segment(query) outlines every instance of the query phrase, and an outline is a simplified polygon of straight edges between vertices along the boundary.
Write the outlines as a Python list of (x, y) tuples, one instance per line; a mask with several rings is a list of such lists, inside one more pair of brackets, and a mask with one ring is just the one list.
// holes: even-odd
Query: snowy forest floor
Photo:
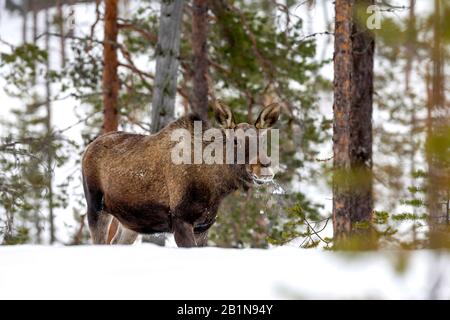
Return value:
[(357, 254), (332, 252), (315, 249), (279, 248), (266, 250), (205, 248), (193, 249), (162, 248), (145, 243), (128, 247), (112, 246), (89, 246), (67, 247), (22, 246), (0, 247), (0, 299), (24, 298), (29, 299), (337, 299), (450, 299), (450, 252), (416, 251), (412, 252), (384, 251)]

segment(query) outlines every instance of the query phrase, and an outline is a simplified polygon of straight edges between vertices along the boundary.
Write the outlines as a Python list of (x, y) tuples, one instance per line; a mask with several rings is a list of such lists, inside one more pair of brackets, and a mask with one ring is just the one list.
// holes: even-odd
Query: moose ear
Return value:
[(264, 129), (272, 127), (276, 122), (278, 120), (281, 110), (280, 104), (276, 103), (272, 103), (264, 108), (261, 112), (257, 119), (255, 123), (255, 127), (258, 129)]
[(215, 103), (215, 115), (216, 119), (221, 126), (225, 129), (234, 129), (236, 126), (235, 119), (234, 121), (234, 116), (231, 110), (227, 105), (223, 104), (220, 100), (216, 100)]

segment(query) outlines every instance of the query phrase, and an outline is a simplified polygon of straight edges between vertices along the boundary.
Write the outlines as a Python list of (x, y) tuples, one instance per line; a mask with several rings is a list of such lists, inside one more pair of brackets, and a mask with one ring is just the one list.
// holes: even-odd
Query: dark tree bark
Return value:
[[(105, 0), (104, 37), (104, 49), (103, 56), (104, 60), (103, 81), (103, 101), (104, 113), (102, 129), (103, 133), (110, 132), (118, 130), (119, 117), (118, 110), (118, 98), (120, 85), (118, 75), (118, 64), (117, 49), (118, 31), (119, 33), (117, 18), (118, 20), (118, 0)], [(110, 226), (108, 234), (108, 243), (110, 242), (116, 233), (118, 228), (118, 221), (114, 218)]]
[(117, 21), (118, 15), (118, 0), (106, 0), (105, 3), (104, 39), (104, 49), (103, 56), (104, 60), (103, 81), (103, 102), (104, 106), (103, 132), (117, 131), (119, 118), (118, 115), (118, 104), (119, 82), (117, 71), (118, 67), (117, 47), (118, 27)]
[(161, 7), (160, 22), (158, 34), (158, 41), (156, 49), (156, 71), (153, 92), (151, 115), (151, 130), (153, 133), (158, 131), (174, 119), (175, 100), (177, 87), (177, 75), (179, 63), (179, 53), (181, 25), (184, 0), (167, 0), (161, 2)]
[(335, 28), (334, 81), (334, 111), (333, 138), (334, 168), (333, 191), (333, 221), (335, 242), (337, 246), (356, 245), (361, 248), (373, 246), (370, 225), (372, 217), (373, 204), (372, 193), (372, 109), (374, 38), (372, 33), (365, 28), (365, 21), (360, 23), (357, 14), (361, 12), (356, 6), (367, 6), (373, 4), (373, 0), (362, 0), (356, 2), (352, 0), (337, 0), (335, 4), (336, 14)]
[(199, 115), (202, 119), (207, 119), (208, 115), (208, 83), (207, 79), (208, 69), (207, 41), (208, 27), (208, 0), (194, 0), (193, 3), (192, 14), (193, 18), (192, 23), (192, 37), (193, 59), (193, 84), (192, 111)]

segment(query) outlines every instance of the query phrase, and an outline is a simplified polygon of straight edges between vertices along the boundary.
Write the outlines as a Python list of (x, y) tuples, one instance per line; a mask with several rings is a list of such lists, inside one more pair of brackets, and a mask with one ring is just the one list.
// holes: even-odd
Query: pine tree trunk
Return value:
[(161, 2), (160, 24), (158, 34), (158, 41), (156, 49), (156, 71), (153, 92), (151, 115), (151, 131), (155, 133), (174, 119), (175, 101), (177, 85), (177, 75), (179, 63), (179, 51), (181, 26), (184, 0), (166, 0)]
[(193, 87), (192, 110), (194, 112), (202, 118), (207, 120), (208, 114), (208, 83), (207, 79), (208, 69), (207, 40), (208, 28), (208, 0), (194, 0), (193, 3), (192, 14), (193, 18), (192, 23), (192, 37), (193, 59)]
[[(45, 124), (46, 128), (47, 160), (47, 187), (48, 191), (47, 198), (49, 214), (50, 234), (50, 244), (54, 243), (56, 239), (55, 231), (54, 212), (54, 203), (53, 180), (53, 143), (52, 120), (51, 97), (51, 91), (50, 80), (47, 76), (45, 80), (46, 96), (46, 113)], [(46, 69), (48, 73), (50, 69), (50, 23), (51, 25), (49, 10), (45, 10), (45, 29), (46, 33), (45, 38), (45, 48), (48, 54), (46, 61)]]
[(117, 131), (118, 127), (118, 104), (119, 82), (117, 71), (118, 67), (117, 48), (118, 27), (117, 23), (118, 13), (118, 0), (106, 0), (105, 3), (104, 39), (104, 50), (103, 55), (104, 59), (103, 82), (103, 101), (104, 107), (103, 132)]
[(435, 248), (450, 244), (448, 233), (446, 205), (448, 190), (450, 184), (449, 169), (444, 156), (449, 152), (436, 141), (442, 141), (449, 132), (449, 110), (445, 103), (444, 73), (442, 35), (443, 30), (442, 21), (442, 4), (441, 0), (435, 0), (435, 14), (433, 19), (434, 39), (432, 55), (433, 70), (431, 82), (431, 101), (428, 112), (427, 131), (427, 144), (428, 178), (427, 199), (430, 222), (430, 245)]
[[(357, 8), (354, 0), (337, 0), (335, 4), (336, 14), (335, 28), (334, 81), (334, 129), (333, 136), (334, 168), (333, 191), (333, 221), (335, 242), (338, 247), (355, 246), (359, 248), (372, 247), (372, 232), (370, 226), (373, 208), (372, 191), (372, 121), (373, 70), (374, 40), (372, 33), (365, 29), (365, 23), (359, 23), (356, 14)], [(356, 1), (365, 8), (374, 2), (370, 0)]]
[[(103, 56), (104, 60), (103, 81), (103, 105), (104, 113), (102, 131), (105, 133), (119, 130), (118, 129), (119, 118), (118, 109), (118, 98), (120, 85), (118, 75), (118, 64), (117, 49), (118, 31), (119, 31), (117, 22), (118, 16), (118, 0), (105, 0), (104, 37), (104, 47)], [(114, 218), (110, 226), (108, 236), (108, 244), (117, 232), (118, 225), (118, 221)]]

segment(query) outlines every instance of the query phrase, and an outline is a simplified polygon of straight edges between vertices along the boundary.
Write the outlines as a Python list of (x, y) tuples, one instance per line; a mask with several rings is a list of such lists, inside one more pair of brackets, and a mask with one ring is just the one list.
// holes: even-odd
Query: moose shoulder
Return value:
[[(202, 130), (210, 129), (210, 124), (194, 115), (187, 115), (173, 122), (154, 135), (141, 135), (118, 132), (101, 135), (86, 148), (82, 161), (83, 184), (87, 205), (87, 212), (90, 231), (94, 244), (106, 244), (109, 226), (114, 216), (121, 224), (111, 243), (132, 244), (139, 233), (148, 234), (173, 231), (177, 245), (183, 247), (206, 246), (208, 229), (214, 223), (219, 205), (224, 197), (238, 188), (246, 189), (253, 183), (262, 183), (272, 178), (274, 174), (267, 175), (267, 162), (258, 160), (251, 162), (248, 158), (244, 164), (174, 164), (171, 158), (171, 151), (177, 143), (170, 138), (174, 130), (181, 129), (194, 135), (194, 121), (201, 121)], [(277, 121), (280, 111), (279, 104), (273, 104), (264, 108), (254, 125), (244, 123), (236, 124), (230, 108), (218, 101), (215, 106), (216, 118), (223, 129), (241, 130), (269, 128)]]

